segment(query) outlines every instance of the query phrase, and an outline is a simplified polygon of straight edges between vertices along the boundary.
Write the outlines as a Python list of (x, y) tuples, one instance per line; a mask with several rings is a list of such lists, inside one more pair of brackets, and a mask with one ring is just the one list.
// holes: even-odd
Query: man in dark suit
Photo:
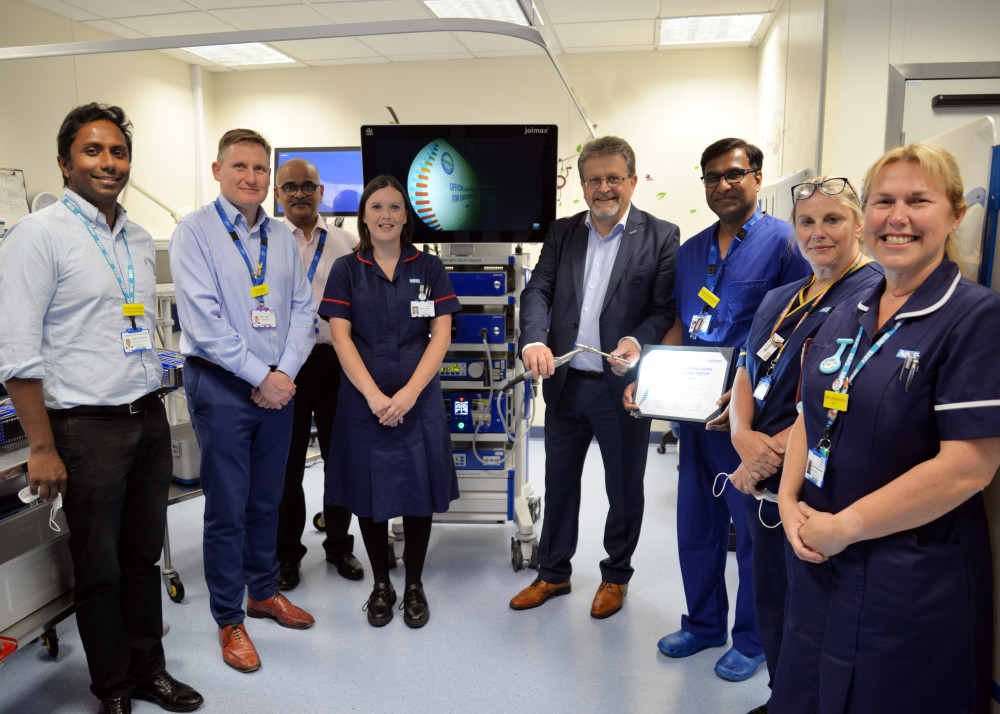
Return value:
[(603, 542), (609, 557), (601, 562), (602, 582), (593, 601), (591, 615), (600, 620), (620, 611), (633, 571), (629, 561), (638, 541), (644, 505), (643, 482), (649, 440), (649, 421), (631, 418), (621, 404), (626, 380), (613, 374), (610, 364), (594, 353), (578, 353), (564, 369), (555, 369), (554, 357), (573, 350), (576, 342), (597, 347), (615, 356), (637, 353), (643, 344), (657, 344), (674, 321), (672, 296), (679, 228), (629, 205), (637, 181), (634, 152), (627, 142), (617, 137), (601, 137), (585, 145), (577, 161), (588, 211), (552, 223), (530, 281), (521, 296), (520, 327), (523, 365), (537, 377), (547, 377), (542, 390), (547, 405), (545, 431), (546, 466), (544, 523), (538, 551), (539, 575), (533, 583), (510, 601), (512, 610), (535, 608), (552, 596), (570, 593), (571, 560), (577, 544), (582, 469), (591, 439), (595, 436), (602, 453), (609, 507)]

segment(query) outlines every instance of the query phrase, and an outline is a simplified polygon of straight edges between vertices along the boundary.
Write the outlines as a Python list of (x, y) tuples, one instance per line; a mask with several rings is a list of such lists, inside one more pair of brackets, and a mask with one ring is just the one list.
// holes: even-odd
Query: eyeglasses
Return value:
[(727, 171), (722, 174), (707, 174), (701, 177), (706, 188), (713, 188), (719, 185), (720, 181), (724, 178), (729, 185), (740, 184), (748, 173), (756, 173), (757, 169), (750, 169), (735, 169)]
[(846, 188), (850, 188), (856, 197), (860, 197), (847, 178), (839, 177), (833, 177), (819, 183), (803, 183), (793, 186), (791, 190), (793, 201), (799, 201), (807, 199), (811, 197), (817, 189), (827, 196), (836, 196), (842, 193)]
[(289, 197), (295, 196), (300, 189), (304, 196), (309, 196), (313, 195), (318, 187), (315, 183), (310, 182), (306, 182), (299, 184), (289, 182), (280, 186), (280, 188), (285, 195)]
[(594, 190), (599, 189), (603, 183), (607, 183), (608, 187), (616, 188), (632, 177), (633, 176), (623, 177), (613, 175), (608, 177), (598, 178), (594, 177), (585, 179), (581, 182), (588, 188)]

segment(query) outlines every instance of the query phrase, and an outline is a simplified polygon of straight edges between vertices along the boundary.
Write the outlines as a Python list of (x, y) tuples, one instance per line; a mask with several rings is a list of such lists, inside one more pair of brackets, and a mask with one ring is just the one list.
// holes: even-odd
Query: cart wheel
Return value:
[(388, 566), (390, 570), (397, 568), (397, 559), (395, 553), (395, 545), (393, 537), (390, 535), (388, 538)]
[(185, 594), (184, 587), (178, 575), (174, 575), (169, 580), (167, 588), (169, 598), (175, 603), (179, 603), (183, 601)]
[(537, 523), (541, 516), (542, 510), (541, 498), (538, 496), (533, 496), (528, 498), (528, 507), (530, 516), (533, 523)]
[(318, 512), (313, 518), (313, 525), (316, 530), (322, 532), (326, 530), (326, 526), (323, 512)]
[(53, 659), (57, 658), (59, 650), (59, 640), (55, 628), (50, 628), (41, 634), (41, 641), (49, 654)]
[(532, 550), (530, 558), (528, 562), (528, 567), (535, 570), (538, 570), (538, 542), (537, 540), (532, 543)]
[(516, 572), (520, 570), (524, 567), (524, 559), (520, 544), (515, 537), (511, 537), (511, 563), (514, 571)]

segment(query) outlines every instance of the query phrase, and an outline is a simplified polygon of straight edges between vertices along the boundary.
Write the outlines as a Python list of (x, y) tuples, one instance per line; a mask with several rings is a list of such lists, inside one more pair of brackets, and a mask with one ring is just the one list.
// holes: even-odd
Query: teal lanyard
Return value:
[[(860, 326), (849, 355), (837, 378), (832, 385), (832, 391), (847, 394), (850, 387), (859, 373), (867, 363), (881, 348), (903, 323), (903, 320), (898, 320), (891, 329), (872, 345), (852, 372), (847, 376), (856, 354), (865, 327)], [(829, 448), (830, 442), (829, 438), (834, 424), (839, 413), (836, 409), (828, 408), (827, 421), (824, 433), (817, 448)]]
[[(76, 215), (88, 230), (94, 241), (104, 256), (118, 283), (126, 303), (135, 304), (135, 280), (134, 267), (127, 241), (126, 231), (123, 226), (121, 233), (126, 250), (128, 261), (126, 271), (128, 288), (122, 277), (121, 272), (115, 262), (111, 260), (110, 256), (89, 220), (85, 217), (76, 205), (65, 196), (62, 201), (72, 213)], [(130, 317), (132, 327), (136, 328), (135, 317)]]

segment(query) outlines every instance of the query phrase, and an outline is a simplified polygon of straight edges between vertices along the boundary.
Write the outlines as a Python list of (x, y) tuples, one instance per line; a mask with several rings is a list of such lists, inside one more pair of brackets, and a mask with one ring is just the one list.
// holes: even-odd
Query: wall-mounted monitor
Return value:
[[(276, 181), (278, 168), (286, 161), (293, 158), (307, 159), (317, 167), (324, 190), (324, 195), (318, 211), (325, 216), (351, 216), (357, 214), (359, 201), (364, 185), (360, 147), (302, 147), (298, 148), (275, 148), (274, 176)], [(284, 212), (275, 198), (273, 216), (284, 217)]]
[(555, 219), (558, 136), (556, 125), (367, 125), (361, 127), (361, 145), (365, 183), (380, 174), (392, 174), (405, 186), (416, 216), (414, 240), (416, 244), (449, 242), (466, 243), (489, 242), (520, 243), (542, 241), (550, 223)]

